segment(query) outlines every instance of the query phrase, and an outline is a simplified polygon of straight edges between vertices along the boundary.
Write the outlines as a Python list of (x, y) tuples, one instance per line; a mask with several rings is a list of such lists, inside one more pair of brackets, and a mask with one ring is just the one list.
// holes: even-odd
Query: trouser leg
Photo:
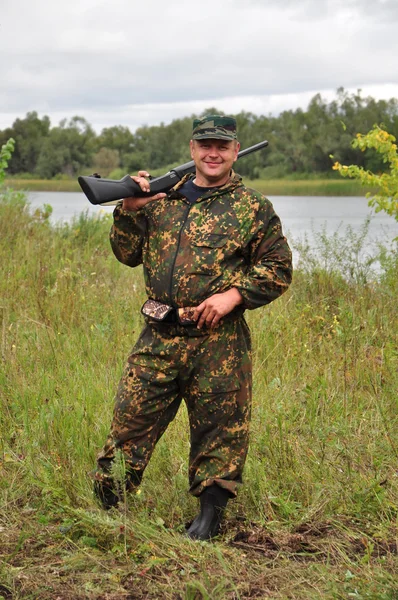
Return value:
[(242, 473), (247, 454), (252, 390), (251, 377), (251, 355), (250, 334), (244, 319), (237, 321), (227, 322), (215, 330), (203, 344), (195, 359), (195, 371), (186, 398), (190, 422), (191, 446), (189, 472), (190, 490), (193, 495), (200, 495), (205, 488), (215, 484), (229, 491), (232, 496), (236, 495), (237, 486), (242, 480)]
[(127, 486), (132, 487), (139, 484), (157, 442), (177, 413), (181, 398), (176, 378), (177, 372), (171, 360), (166, 360), (162, 355), (162, 340), (147, 326), (129, 358), (118, 388), (110, 432), (106, 443), (97, 460), (98, 467), (94, 477), (101, 482), (112, 482), (111, 469), (117, 451), (122, 450), (128, 476)]
[(190, 423), (191, 444), (189, 474), (190, 490), (193, 495), (200, 495), (205, 488), (216, 484), (235, 495), (237, 486), (242, 481), (242, 472), (247, 452), (251, 397), (251, 361), (250, 336), (245, 320), (228, 321), (200, 338), (160, 334), (148, 326), (140, 338), (131, 356), (119, 386), (110, 436), (98, 459), (98, 468), (95, 478), (100, 481), (110, 480), (110, 469), (118, 448), (123, 452), (132, 485), (139, 483), (156, 443), (176, 414), (183, 394), (187, 404)]

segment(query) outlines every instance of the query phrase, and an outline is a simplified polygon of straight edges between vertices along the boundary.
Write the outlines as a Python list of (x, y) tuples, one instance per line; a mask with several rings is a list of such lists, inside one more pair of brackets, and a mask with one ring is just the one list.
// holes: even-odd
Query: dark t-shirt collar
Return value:
[(203, 187), (198, 185), (194, 183), (192, 179), (189, 179), (180, 187), (178, 191), (185, 196), (187, 200), (191, 203), (195, 203), (197, 199), (201, 197), (207, 193), (218, 189), (218, 186)]

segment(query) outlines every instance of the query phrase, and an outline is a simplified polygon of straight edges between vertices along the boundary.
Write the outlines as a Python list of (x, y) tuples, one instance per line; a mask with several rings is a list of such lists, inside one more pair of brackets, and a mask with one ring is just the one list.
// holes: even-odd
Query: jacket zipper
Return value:
[[(185, 215), (184, 220), (181, 226), (179, 233), (177, 247), (174, 258), (171, 270), (169, 290), (169, 304), (175, 308), (178, 308), (173, 301), (172, 297), (173, 279), (176, 260), (180, 245), (181, 238), (182, 232), (184, 228), (188, 218), (189, 213), (193, 205), (193, 204), (189, 203), (188, 209)], [(230, 191), (234, 191), (238, 186), (234, 186)], [(182, 179), (179, 183), (183, 182)], [(229, 187), (228, 189), (225, 191), (228, 191)]]
[(178, 239), (177, 246), (171, 269), (170, 276), (169, 295), (170, 301), (169, 299), (170, 304), (175, 308), (177, 308), (172, 298), (173, 283), (173, 279), (176, 261), (180, 245), (181, 238), (183, 230), (187, 221), (189, 213), (193, 205), (190, 203), (187, 210), (185, 214), (184, 220), (180, 228)]

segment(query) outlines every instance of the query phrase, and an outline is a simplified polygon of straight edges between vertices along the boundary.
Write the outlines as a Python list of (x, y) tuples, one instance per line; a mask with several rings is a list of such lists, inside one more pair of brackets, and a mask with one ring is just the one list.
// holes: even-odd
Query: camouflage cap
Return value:
[(192, 140), (210, 139), (237, 140), (236, 122), (235, 118), (226, 116), (216, 115), (208, 115), (200, 119), (195, 119), (193, 122)]

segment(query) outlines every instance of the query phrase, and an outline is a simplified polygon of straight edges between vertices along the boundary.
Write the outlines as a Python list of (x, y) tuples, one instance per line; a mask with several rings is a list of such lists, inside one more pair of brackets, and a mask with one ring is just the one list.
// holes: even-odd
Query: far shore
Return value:
[[(342, 179), (317, 179), (285, 180), (281, 179), (275, 180), (268, 180), (262, 179), (253, 181), (245, 180), (245, 184), (249, 187), (252, 187), (265, 194), (271, 196), (364, 196), (369, 190), (363, 187), (357, 181)], [(81, 190), (77, 180), (37, 180), (15, 179), (8, 179), (5, 183), (7, 187), (28, 192), (35, 191), (74, 192), (80, 192)]]

